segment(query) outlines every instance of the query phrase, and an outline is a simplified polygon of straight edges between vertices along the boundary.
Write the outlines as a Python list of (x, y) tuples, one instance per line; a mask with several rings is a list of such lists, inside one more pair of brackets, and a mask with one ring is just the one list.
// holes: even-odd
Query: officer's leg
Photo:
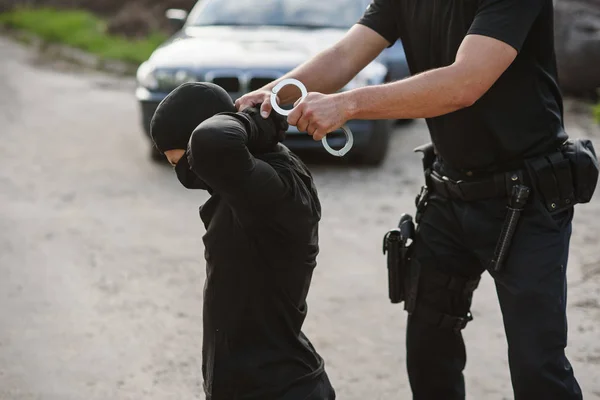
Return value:
[(566, 269), (571, 231), (572, 209), (553, 217), (548, 214), (537, 200), (528, 213), (521, 218), (504, 271), (494, 276), (504, 321), (509, 350), (509, 361), (514, 391), (516, 400), (542, 399), (547, 400), (569, 400), (582, 399), (582, 394), (564, 350), (567, 343), (566, 292)]
[[(408, 373), (414, 400), (456, 400), (465, 398), (465, 387), (463, 373), (466, 361), (465, 345), (460, 331), (468, 321), (472, 294), (478, 282), (483, 269), (477, 260), (464, 249), (458, 239), (461, 235), (460, 225), (454, 214), (452, 201), (432, 198), (420, 223), (413, 247), (413, 269), (419, 272), (417, 289), (416, 300), (408, 320), (406, 341)], [(412, 307), (410, 300), (406, 306)]]

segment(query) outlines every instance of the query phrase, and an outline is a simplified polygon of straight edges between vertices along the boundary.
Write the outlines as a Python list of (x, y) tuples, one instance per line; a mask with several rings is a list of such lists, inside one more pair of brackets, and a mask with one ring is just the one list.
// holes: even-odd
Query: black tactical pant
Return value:
[(336, 400), (336, 393), (325, 371), (323, 373), (319, 379), (313, 382), (306, 383), (300, 387), (295, 388), (286, 393), (282, 398), (282, 400)]
[[(332, 385), (326, 372), (323, 372), (318, 378), (296, 385), (284, 393), (281, 393), (276, 395), (242, 396), (245, 399), (268, 400), (336, 400), (336, 393)], [(205, 393), (205, 400), (215, 400), (219, 399), (226, 400), (237, 400), (240, 396), (225, 394), (227, 395), (212, 396)]]
[[(567, 342), (566, 296), (566, 270), (573, 208), (554, 215), (548, 213), (534, 192), (527, 207), (523, 212), (503, 271), (493, 274), (503, 317), (508, 346), (510, 371), (516, 400), (569, 400), (582, 399), (582, 394), (564, 350)], [(472, 202), (448, 199), (433, 195), (423, 214), (414, 243), (413, 262), (420, 264), (421, 272), (416, 304), (432, 308), (449, 315), (466, 316), (470, 307), (471, 296), (448, 288), (437, 279), (428, 279), (428, 271), (439, 271), (449, 275), (466, 278), (477, 278), (485, 271), (492, 256), (500, 233), (506, 211), (506, 199), (495, 199)], [(466, 361), (465, 348), (461, 332), (433, 325), (417, 311), (409, 316), (407, 331), (407, 364), (410, 382), (415, 400), (456, 400), (466, 398), (463, 371)]]

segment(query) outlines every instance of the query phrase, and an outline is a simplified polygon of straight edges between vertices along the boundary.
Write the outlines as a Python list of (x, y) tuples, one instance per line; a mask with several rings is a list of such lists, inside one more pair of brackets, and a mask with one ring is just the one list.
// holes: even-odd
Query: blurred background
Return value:
[[(225, 88), (234, 99), (277, 78), (339, 39), (361, 16), (369, 0), (0, 0), (0, 161), (0, 400), (167, 399), (202, 398), (200, 366), (202, 291), (204, 278), (203, 229), (197, 209), (207, 198), (207, 193), (183, 190), (163, 158), (150, 147), (148, 124), (159, 102), (179, 84), (190, 81), (211, 81)], [(305, 331), (323, 357), (340, 398), (349, 400), (411, 398), (404, 366), (404, 311), (388, 303), (385, 260), (381, 250), (382, 237), (404, 212), (414, 213), (414, 199), (422, 183), (420, 158), (411, 150), (429, 140), (425, 121), (349, 121), (357, 142), (349, 155), (338, 161), (307, 135), (290, 127), (285, 143), (310, 164), (323, 202), (320, 253), (311, 291)], [(568, 133), (573, 137), (587, 137), (600, 147), (600, 0), (556, 0), (555, 5), (556, 46)], [(597, 246), (599, 199), (577, 207), (569, 272), (569, 355), (587, 399), (600, 399), (600, 252)], [(469, 357), (466, 374), (470, 399), (512, 399), (504, 334), (493, 283), (487, 275), (475, 296), (474, 320), (465, 332)], [(393, 81), (411, 76), (400, 40), (364, 69), (343, 90)], [(342, 132), (333, 132), (328, 139), (333, 148), (344, 145)]]

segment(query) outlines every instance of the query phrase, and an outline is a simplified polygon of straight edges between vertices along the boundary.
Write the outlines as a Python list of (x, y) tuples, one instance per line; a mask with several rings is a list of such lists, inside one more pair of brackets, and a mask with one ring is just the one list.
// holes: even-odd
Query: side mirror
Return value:
[(173, 28), (177, 31), (183, 28), (188, 16), (188, 12), (182, 9), (168, 9), (165, 13), (166, 18), (170, 21)]

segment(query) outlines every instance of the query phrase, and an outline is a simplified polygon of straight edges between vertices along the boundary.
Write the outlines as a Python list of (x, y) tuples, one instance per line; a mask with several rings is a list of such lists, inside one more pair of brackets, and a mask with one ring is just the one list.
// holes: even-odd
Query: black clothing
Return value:
[(497, 170), (510, 169), (522, 162), (523, 158), (540, 155), (567, 139), (563, 126), (563, 104), (557, 81), (557, 72), (554, 47), (553, 0), (374, 0), (359, 23), (371, 28), (391, 43), (401, 38), (412, 74), (450, 65), (454, 62), (459, 47), (465, 36), (471, 34), (488, 36), (509, 44), (519, 52), (515, 61), (486, 94), (472, 106), (452, 113), (427, 120), (433, 142), (439, 154), (449, 165), (462, 170)]
[(161, 101), (151, 121), (150, 133), (155, 147), (162, 153), (168, 150), (187, 148), (189, 138), (194, 129), (202, 122), (218, 113), (225, 112), (235, 112), (236, 108), (229, 94), (219, 86), (208, 82), (194, 82), (180, 85)]
[(287, 118), (277, 113), (271, 113), (267, 119), (260, 116), (260, 111), (261, 103), (254, 107), (250, 107), (245, 109), (242, 114), (236, 114), (245, 118), (243, 121), (247, 127), (247, 131), (250, 136), (248, 141), (250, 153), (260, 153), (271, 152), (277, 144), (285, 140), (286, 133), (289, 128)]
[[(273, 128), (259, 129), (250, 112), (219, 114), (201, 123), (191, 136), (187, 153), (187, 161), (202, 183), (211, 188), (212, 196), (199, 210), (206, 229), (204, 238), (207, 274), (204, 292), (204, 328), (202, 369), (207, 399), (216, 400), (333, 400), (335, 395), (324, 370), (324, 362), (301, 330), (307, 311), (306, 300), (318, 251), (318, 224), (320, 220), (321, 207), (311, 174), (301, 161), (281, 144), (273, 146)], [(249, 148), (256, 150), (256, 158)]]
[(203, 182), (191, 169), (187, 157), (182, 157), (176, 165), (174, 169), (176, 173), (178, 179), (183, 186), (188, 189), (200, 189), (209, 191), (209, 193), (212, 193), (212, 188), (211, 190), (205, 182)]
[[(401, 38), (412, 74), (451, 65), (465, 36), (471, 34), (483, 35), (503, 41), (517, 50), (517, 58), (486, 94), (472, 106), (452, 113), (426, 120), (438, 155), (434, 170), (454, 181), (480, 182), (505, 176), (502, 172), (525, 169), (525, 160), (555, 151), (567, 138), (563, 126), (563, 107), (557, 77), (554, 43), (552, 0), (374, 0), (359, 23), (372, 28), (391, 44)], [(460, 330), (448, 329), (446, 322), (458, 318), (470, 319), (471, 290), (456, 291), (441, 275), (452, 277), (454, 281), (475, 282), (488, 267), (499, 239), (506, 214), (507, 192), (486, 198), (465, 200), (439, 189), (449, 185), (430, 185), (436, 192), (430, 197), (423, 210), (412, 247), (411, 278), (418, 281), (416, 295), (411, 298), (406, 336), (407, 367), (414, 400), (463, 400), (465, 396), (464, 368), (466, 361), (466, 351)], [(515, 400), (580, 400), (583, 396), (564, 352), (567, 338), (566, 307), (566, 273), (573, 207), (550, 215), (533, 185), (533, 193), (521, 217), (506, 260), (500, 273), (492, 272), (502, 311), (509, 350), (509, 363)], [(436, 314), (424, 310), (434, 310), (439, 317), (437, 323), (430, 317)]]
[[(523, 212), (502, 273), (492, 273), (501, 307), (509, 349), (509, 362), (515, 400), (582, 400), (582, 394), (564, 350), (567, 343), (566, 297), (566, 273), (573, 208), (551, 215), (546, 210), (538, 194), (534, 192), (530, 201)], [(506, 211), (506, 198), (499, 198), (468, 202), (453, 200), (434, 194), (430, 199), (422, 217), (414, 244), (414, 259), (422, 268), (417, 303), (451, 315), (464, 315), (470, 307), (471, 297), (465, 301), (435, 280), (428, 279), (428, 270), (439, 271), (448, 275), (472, 279), (480, 276), (485, 270), (493, 254)], [(406, 336), (408, 373), (415, 400), (465, 400), (465, 387), (463, 371), (467, 359), (462, 334), (445, 329), (441, 329), (423, 320), (417, 311), (409, 317)], [(454, 180), (470, 178), (450, 172), (438, 164), (436, 170)]]
[[(238, 120), (244, 124), (245, 130), (248, 137), (247, 144), (249, 152), (255, 154), (265, 154), (273, 151), (277, 148), (277, 144), (281, 142), (285, 139), (285, 134), (289, 126), (287, 122), (283, 117), (271, 115), (267, 120), (260, 116), (260, 108), (250, 107), (239, 113), (220, 113), (223, 115), (227, 115)], [(175, 167), (175, 169), (178, 179), (183, 186), (189, 189), (201, 189), (209, 191), (212, 195), (212, 189), (193, 172), (186, 157), (182, 157)], [(186, 143), (190, 140), (188, 136)]]

